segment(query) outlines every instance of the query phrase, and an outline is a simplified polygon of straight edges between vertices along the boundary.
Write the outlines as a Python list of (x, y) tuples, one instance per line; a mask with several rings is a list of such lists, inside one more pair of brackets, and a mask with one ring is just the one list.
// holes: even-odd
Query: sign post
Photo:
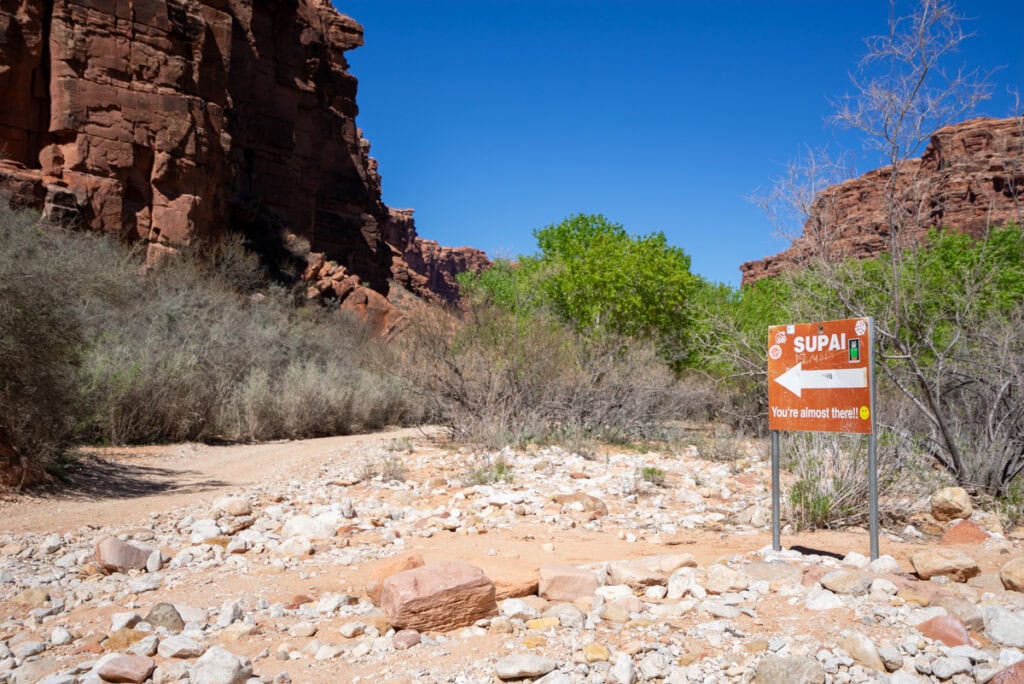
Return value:
[(869, 436), (868, 458), (870, 551), (872, 560), (878, 557), (877, 454), (875, 414), (874, 321), (872, 317), (774, 326), (769, 327), (768, 346), (768, 383), (769, 427), (771, 433), (773, 505), (773, 548), (780, 551), (780, 469), (779, 432), (783, 430), (864, 434)]

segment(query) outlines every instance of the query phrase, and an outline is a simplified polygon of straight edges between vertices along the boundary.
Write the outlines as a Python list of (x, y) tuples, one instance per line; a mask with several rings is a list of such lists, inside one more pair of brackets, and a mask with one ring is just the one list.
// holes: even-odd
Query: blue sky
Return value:
[[(738, 285), (740, 264), (784, 249), (764, 214), (745, 198), (768, 187), (803, 145), (851, 148), (858, 174), (874, 166), (851, 135), (828, 125), (829, 100), (848, 91), (848, 75), (864, 51), (863, 38), (885, 31), (889, 8), (883, 0), (676, 1), (654, 0), (335, 0), (336, 7), (364, 25), (366, 45), (346, 55), (359, 82), (359, 125), (370, 140), (383, 177), (384, 199), (391, 207), (415, 207), (419, 234), (447, 245), (473, 245), (496, 257), (535, 252), (532, 230), (578, 212), (601, 213), (639, 234), (659, 230), (691, 256), (694, 271), (709, 279)], [(987, 69), (1002, 67), (994, 78), (996, 96), (977, 113), (1004, 117), (1012, 112), (1007, 86), (1024, 87), (1024, 43), (1020, 39), (1019, 1), (960, 2), (961, 11), (974, 18), (965, 27), (976, 33), (955, 61)]]

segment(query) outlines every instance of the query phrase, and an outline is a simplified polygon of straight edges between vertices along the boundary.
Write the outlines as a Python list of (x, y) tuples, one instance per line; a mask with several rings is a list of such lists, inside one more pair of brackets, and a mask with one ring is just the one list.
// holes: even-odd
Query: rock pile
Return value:
[[(332, 682), (343, 681), (488, 682), (499, 681), (576, 682), (1018, 682), (1024, 662), (1024, 594), (1020, 590), (1023, 533), (1001, 529), (995, 517), (974, 510), (972, 518), (988, 535), (967, 544), (944, 545), (913, 527), (885, 532), (881, 559), (771, 550), (760, 513), (768, 499), (768, 468), (753, 446), (731, 463), (705, 461), (695, 449), (680, 455), (614, 453), (595, 461), (556, 448), (498, 454), (515, 474), (511, 482), (465, 485), (460, 477), (478, 455), (426, 446), (406, 454), (407, 481), (368, 478), (362, 461), (394, 456), (372, 444), (338, 456), (311, 478), (269, 483), (200, 505), (158, 513), (105, 530), (89, 526), (60, 533), (0, 534), (0, 682)], [(867, 545), (862, 531), (811, 537), (800, 542)], [(630, 474), (651, 463), (666, 472), (666, 486), (637, 482)], [(918, 505), (940, 532), (958, 523), (934, 518), (927, 498)]]

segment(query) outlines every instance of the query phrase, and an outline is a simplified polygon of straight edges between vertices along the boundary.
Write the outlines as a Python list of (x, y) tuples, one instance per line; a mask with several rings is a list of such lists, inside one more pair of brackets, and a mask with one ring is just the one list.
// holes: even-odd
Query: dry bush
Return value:
[(17, 453), (16, 463), (1, 464), (11, 477), (9, 484), (19, 485), (31, 478), (30, 471), (44, 468), (65, 447), (71, 435), (77, 406), (75, 380), (83, 342), (83, 334), (72, 306), (52, 284), (53, 275), (47, 253), (49, 238), (39, 227), (37, 216), (7, 210), (6, 201), (0, 198), (0, 454), (5, 446)]
[(455, 439), (481, 443), (495, 448), (510, 444), (555, 441), (577, 441), (593, 438), (611, 442), (659, 436), (668, 420), (678, 415), (687, 395), (651, 347), (618, 338), (587, 339), (542, 314), (522, 318), (495, 306), (480, 306), (462, 319), (433, 312), (411, 319), (403, 335), (404, 371), (413, 388), (431, 401), (437, 421), (450, 428)]
[[(869, 511), (868, 484), (868, 440), (861, 436), (826, 433), (784, 433), (780, 446), (782, 463), (793, 475), (794, 481), (788, 492), (786, 509), (791, 522), (797, 528), (833, 528), (866, 523)], [(881, 519), (902, 520), (910, 511), (912, 502), (931, 491), (932, 486), (928, 460), (921, 458), (916, 447), (894, 433), (885, 432), (879, 437), (877, 454), (878, 466), (879, 514)]]
[(386, 348), (362, 324), (341, 313), (316, 306), (296, 306), (292, 294), (264, 279), (258, 260), (235, 238), (188, 248), (149, 269), (143, 269), (143, 253), (99, 234), (76, 232), (41, 223), (37, 216), (0, 209), (0, 441), (38, 463), (46, 462), (71, 440), (106, 443), (225, 439), (248, 440), (338, 434), (419, 420), (424, 415), (388, 368)]

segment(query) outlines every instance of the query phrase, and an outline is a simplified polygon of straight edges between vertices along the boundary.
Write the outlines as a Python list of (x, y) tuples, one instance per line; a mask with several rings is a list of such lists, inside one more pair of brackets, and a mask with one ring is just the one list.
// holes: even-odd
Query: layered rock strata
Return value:
[(383, 204), (377, 166), (355, 122), (357, 81), (349, 72), (344, 53), (363, 44), (363, 27), (322, 0), (0, 0), (0, 189), (13, 205), (41, 208), (53, 218), (77, 222), (133, 240), (149, 241), (152, 251), (217, 235), (230, 227), (244, 231), (269, 250), (284, 232), (307, 238), (314, 253), (322, 253), (379, 295), (386, 296), (392, 278), (420, 295), (450, 301), (456, 296), (452, 279), (458, 269), (487, 263), (478, 250), (450, 251), (417, 237), (410, 212), (392, 212)]
[[(898, 168), (894, 186), (896, 223), (901, 226), (900, 240), (908, 244), (916, 243), (933, 227), (949, 228), (979, 236), (990, 227), (1012, 222), (1024, 223), (1024, 118), (997, 119), (979, 118), (940, 129), (931, 139), (921, 158), (906, 161)], [(816, 199), (802, 236), (788, 249), (776, 255), (745, 263), (740, 267), (744, 284), (800, 267), (823, 255), (831, 259), (872, 257), (888, 250), (891, 242), (888, 196), (893, 167), (884, 167), (826, 189)]]

